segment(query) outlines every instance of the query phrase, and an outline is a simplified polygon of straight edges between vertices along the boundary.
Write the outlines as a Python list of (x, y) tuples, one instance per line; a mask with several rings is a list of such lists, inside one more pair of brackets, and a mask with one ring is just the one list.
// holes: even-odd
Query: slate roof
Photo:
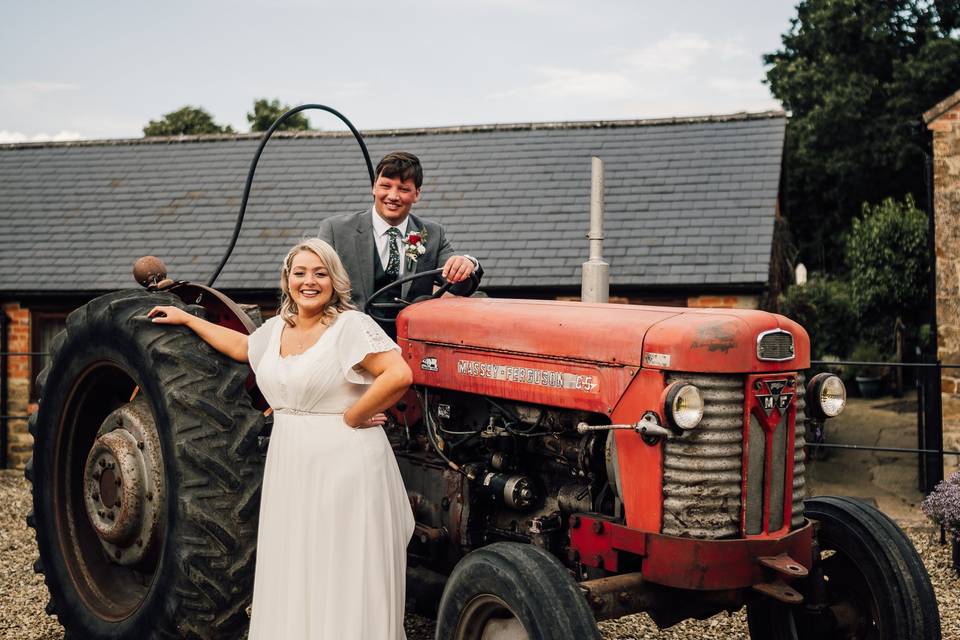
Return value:
[[(403, 148), (420, 156), (426, 170), (423, 194), (414, 212), (444, 224), (456, 249), (482, 259), (487, 287), (578, 286), (580, 266), (588, 254), (591, 154), (605, 159), (606, 208), (604, 257), (611, 263), (612, 286), (673, 287), (684, 285), (763, 287), (768, 277), (785, 123), (782, 112), (668, 120), (525, 124), (365, 132), (373, 162), (387, 152)], [(222, 256), (232, 232), (247, 169), (259, 140), (253, 135), (0, 145), (0, 292), (101, 291), (130, 286), (132, 261), (148, 253), (164, 258), (173, 277), (205, 282)], [(369, 183), (358, 146), (347, 132), (314, 132), (273, 138), (261, 159), (240, 239), (216, 286), (226, 289), (274, 289), (279, 263), (287, 248), (305, 234), (312, 234), (323, 217), (370, 207)]]

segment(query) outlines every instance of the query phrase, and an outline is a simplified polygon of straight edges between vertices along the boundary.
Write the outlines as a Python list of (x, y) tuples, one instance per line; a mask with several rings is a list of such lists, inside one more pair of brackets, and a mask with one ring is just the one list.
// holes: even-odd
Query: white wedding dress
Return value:
[(304, 354), (280, 357), (280, 337), (285, 324), (279, 317), (270, 318), (249, 338), (249, 358), (260, 388), (275, 414), (263, 479), (250, 635), (250, 640), (404, 640), (406, 547), (413, 533), (414, 518), (393, 452), (382, 427), (354, 429), (344, 423), (342, 415), (365, 390), (373, 377), (356, 366), (367, 354), (399, 348), (368, 316), (356, 311), (345, 311)]

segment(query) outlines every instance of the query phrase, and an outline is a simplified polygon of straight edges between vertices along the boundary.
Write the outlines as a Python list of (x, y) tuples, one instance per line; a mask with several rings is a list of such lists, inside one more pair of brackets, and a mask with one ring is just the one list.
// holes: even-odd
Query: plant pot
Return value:
[(860, 394), (864, 398), (877, 398), (883, 395), (884, 390), (881, 376), (856, 376), (855, 378)]

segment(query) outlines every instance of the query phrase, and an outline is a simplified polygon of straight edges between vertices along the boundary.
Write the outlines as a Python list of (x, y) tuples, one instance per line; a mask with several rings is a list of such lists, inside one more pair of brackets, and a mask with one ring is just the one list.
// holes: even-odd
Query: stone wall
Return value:
[[(8, 383), (9, 415), (26, 415), (37, 408), (30, 403), (29, 392), (31, 373), (31, 365), (29, 356), (9, 356), (7, 373)], [(22, 308), (16, 303), (3, 304), (3, 311), (9, 319), (8, 332), (8, 347), (10, 352), (23, 353), (31, 351), (30, 328), (30, 311)], [(23, 468), (32, 454), (33, 439), (27, 430), (27, 419), (11, 419), (7, 421), (8, 431), (8, 468)]]
[[(938, 358), (945, 363), (960, 364), (960, 98), (956, 94), (936, 108), (927, 124), (933, 138), (934, 172), (934, 201), (936, 230), (937, 282), (936, 292), (938, 335)], [(960, 369), (945, 369), (941, 378), (945, 419), (960, 417)]]

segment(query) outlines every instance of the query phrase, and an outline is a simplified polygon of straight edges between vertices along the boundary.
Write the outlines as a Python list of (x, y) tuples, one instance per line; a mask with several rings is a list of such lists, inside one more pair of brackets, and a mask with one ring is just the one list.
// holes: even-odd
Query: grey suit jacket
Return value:
[[(351, 279), (353, 303), (361, 310), (374, 291), (374, 270), (375, 248), (370, 208), (356, 213), (340, 215), (324, 219), (320, 225), (318, 236), (335, 248)], [(410, 214), (408, 218), (408, 231), (421, 230), (426, 232), (425, 246), (426, 252), (418, 258), (414, 269), (417, 273), (431, 270), (443, 265), (450, 256), (455, 255), (454, 250), (446, 238), (442, 226)], [(434, 281), (428, 277), (402, 285), (401, 298), (411, 301), (422, 295), (432, 294)]]

